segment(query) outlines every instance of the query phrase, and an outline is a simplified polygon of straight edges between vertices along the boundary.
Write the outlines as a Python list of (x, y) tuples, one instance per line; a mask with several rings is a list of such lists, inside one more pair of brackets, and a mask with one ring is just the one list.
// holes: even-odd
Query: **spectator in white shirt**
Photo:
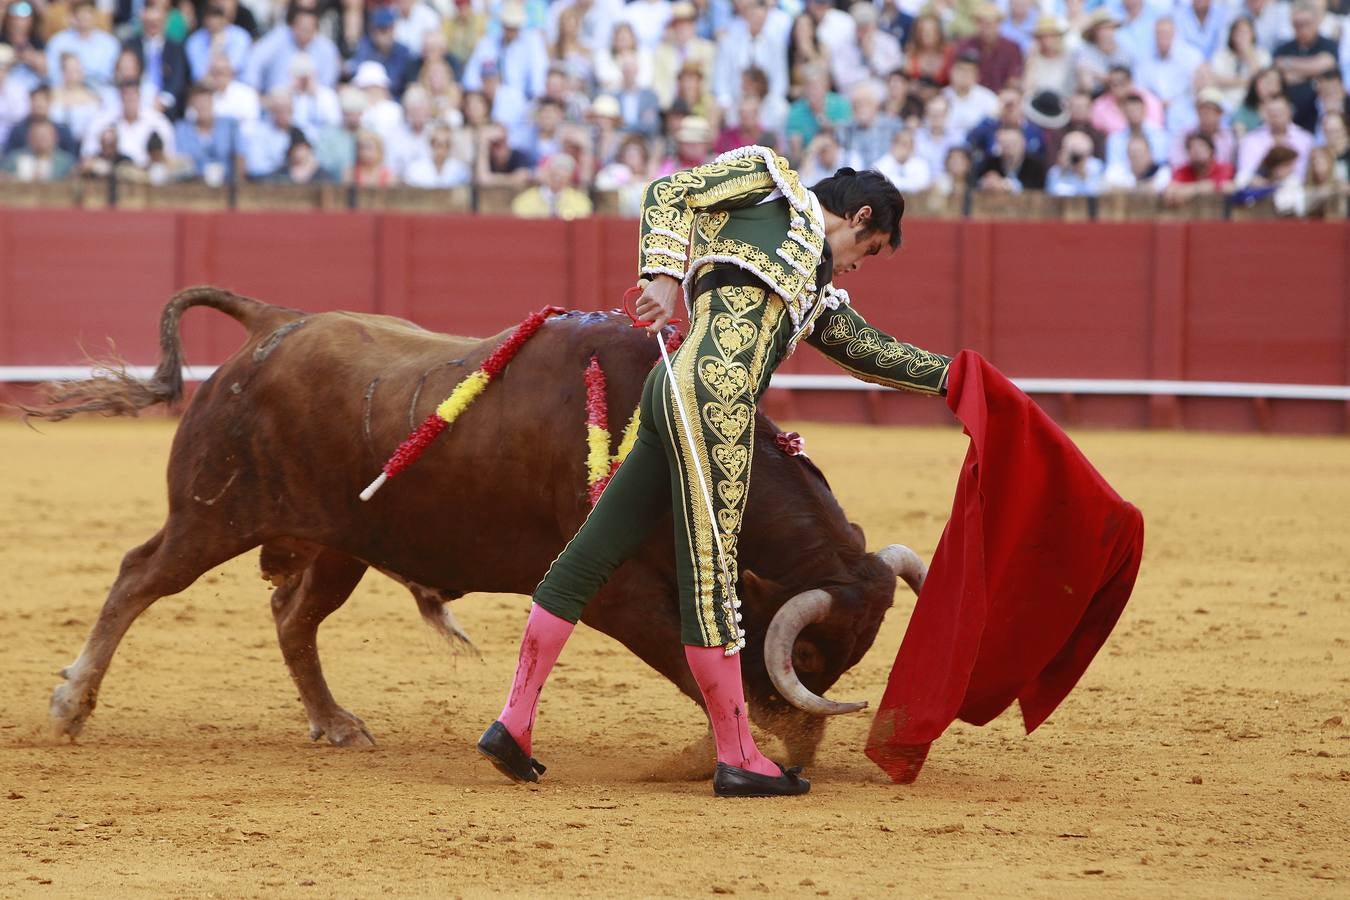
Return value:
[(430, 155), (434, 122), (431, 98), (424, 87), (414, 84), (406, 90), (402, 99), (403, 121), (390, 134), (386, 142), (386, 164), (402, 181), (409, 166), (415, 161)]
[(924, 126), (915, 132), (915, 151), (928, 162), (931, 171), (940, 171), (944, 169), (948, 150), (953, 147), (965, 145), (965, 135), (956, 133), (949, 125), (949, 114), (950, 106), (944, 94), (939, 94), (928, 101), (925, 111)]
[(222, 119), (231, 119), (240, 123), (257, 120), (261, 114), (261, 102), (257, 91), (252, 87), (236, 79), (234, 70), (227, 55), (222, 50), (212, 54), (204, 81), (211, 90), (213, 97), (213, 110), (216, 117)]
[(496, 35), (490, 32), (479, 41), (465, 67), (462, 80), (465, 90), (481, 90), (483, 86), (483, 69), (489, 62), (495, 66), (503, 84), (518, 91), (528, 100), (544, 93), (549, 59), (548, 49), (542, 31), (526, 26), (527, 17), (524, 6), (513, 0), (502, 5), (500, 17), (501, 29)]
[(979, 55), (967, 52), (957, 57), (953, 62), (950, 73), (950, 85), (941, 92), (949, 104), (948, 126), (964, 140), (970, 130), (985, 119), (996, 117), (998, 110), (998, 99), (996, 94), (978, 83)]
[(431, 32), (440, 32), (442, 23), (441, 16), (432, 6), (422, 0), (395, 0), (394, 7), (397, 17), (394, 29), (394, 40), (405, 47), (414, 59), (421, 59), (423, 52), (426, 35)]
[(341, 110), (337, 92), (318, 83), (314, 62), (306, 55), (297, 55), (292, 61), (290, 70), (291, 78), (289, 86), (292, 99), (292, 113), (295, 126), (302, 130), (312, 145), (318, 140), (318, 136), (325, 128), (336, 125), (341, 121)]
[(652, 52), (660, 44), (671, 16), (671, 3), (667, 0), (633, 0), (623, 10), (622, 19), (632, 25), (639, 47), (645, 52)]
[(850, 15), (834, 7), (832, 0), (806, 0), (805, 11), (816, 23), (816, 40), (828, 57), (832, 57), (856, 41), (856, 23)]
[(915, 142), (913, 133), (905, 129), (896, 133), (893, 139), (890, 151), (874, 162), (873, 167), (882, 173), (903, 193), (925, 192), (932, 184), (933, 180), (932, 169), (925, 159), (915, 154)]
[(453, 135), (450, 127), (442, 123), (432, 127), (429, 142), (430, 153), (409, 163), (402, 180), (408, 185), (424, 189), (460, 187), (469, 183), (471, 174), (466, 164), (452, 154)]
[(830, 56), (830, 67), (838, 92), (849, 93), (856, 84), (871, 78), (883, 79), (903, 64), (903, 52), (897, 38), (877, 27), (878, 11), (870, 0), (860, 0), (849, 9), (856, 25), (856, 40), (846, 44)]
[(144, 168), (149, 165), (148, 142), (152, 134), (158, 135), (167, 154), (172, 154), (175, 146), (173, 129), (167, 118), (153, 108), (144, 107), (141, 102), (141, 87), (138, 81), (126, 80), (119, 83), (117, 88), (120, 108), (106, 113), (92, 124), (81, 149), (81, 157), (94, 157), (100, 152), (100, 136), (109, 126), (115, 130), (118, 150), (138, 167)]
[(402, 123), (403, 112), (398, 103), (391, 98), (391, 81), (382, 64), (373, 60), (366, 60), (358, 68), (350, 84), (364, 91), (367, 99), (367, 106), (362, 115), (361, 124), (363, 129), (371, 131), (379, 136), (381, 155), (384, 156), (384, 148), (391, 136)]
[(724, 109), (734, 109), (740, 94), (742, 72), (752, 67), (760, 69), (768, 79), (768, 98), (787, 98), (789, 86), (788, 55), (787, 50), (792, 21), (780, 9), (770, 9), (768, 0), (743, 0), (739, 15), (731, 24), (718, 44), (712, 91), (719, 106)]

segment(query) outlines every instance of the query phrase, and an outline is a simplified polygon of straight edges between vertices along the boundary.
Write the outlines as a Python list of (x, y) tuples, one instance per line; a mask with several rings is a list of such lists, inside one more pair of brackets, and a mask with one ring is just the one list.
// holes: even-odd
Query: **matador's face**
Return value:
[(825, 232), (833, 258), (833, 275), (838, 276), (857, 270), (867, 258), (878, 254), (888, 246), (888, 234), (868, 230), (872, 210), (870, 206), (863, 206), (849, 218), (836, 220)]

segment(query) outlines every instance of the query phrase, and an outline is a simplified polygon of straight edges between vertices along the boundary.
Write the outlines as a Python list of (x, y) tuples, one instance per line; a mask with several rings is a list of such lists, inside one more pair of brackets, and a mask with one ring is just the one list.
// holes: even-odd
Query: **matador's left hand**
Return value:
[(646, 330), (656, 335), (670, 320), (674, 314), (676, 302), (680, 294), (680, 282), (671, 275), (658, 275), (645, 285), (643, 292), (636, 305), (636, 313), (638, 320), (650, 323)]

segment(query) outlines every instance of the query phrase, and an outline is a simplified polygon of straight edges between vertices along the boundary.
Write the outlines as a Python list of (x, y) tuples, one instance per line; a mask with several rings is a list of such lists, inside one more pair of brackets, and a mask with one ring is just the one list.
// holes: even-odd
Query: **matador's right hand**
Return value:
[[(681, 290), (680, 282), (672, 276), (661, 274), (646, 283), (643, 292), (636, 305), (635, 310), (638, 320), (650, 323), (646, 326), (650, 333), (657, 334), (674, 316), (675, 309)], [(643, 287), (642, 281), (638, 286)]]

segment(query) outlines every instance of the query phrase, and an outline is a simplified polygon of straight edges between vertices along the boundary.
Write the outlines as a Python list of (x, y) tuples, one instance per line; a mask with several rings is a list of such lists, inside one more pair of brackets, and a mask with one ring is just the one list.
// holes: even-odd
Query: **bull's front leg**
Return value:
[(749, 705), (752, 723), (781, 739), (788, 753), (789, 764), (805, 766), (813, 764), (824, 735), (826, 719), (791, 707), (777, 707), (751, 701)]
[[(369, 747), (376, 743), (362, 720), (339, 705), (327, 686), (317, 651), (317, 629), (324, 619), (343, 605), (359, 582), (367, 567), (365, 563), (332, 550), (320, 549), (306, 567), (280, 576), (275, 571), (268, 574), (275, 581), (283, 579), (273, 594), (272, 606), (281, 652), (299, 692), (308, 718), (312, 741), (325, 736), (334, 746)], [(263, 568), (268, 568), (266, 555)]]

